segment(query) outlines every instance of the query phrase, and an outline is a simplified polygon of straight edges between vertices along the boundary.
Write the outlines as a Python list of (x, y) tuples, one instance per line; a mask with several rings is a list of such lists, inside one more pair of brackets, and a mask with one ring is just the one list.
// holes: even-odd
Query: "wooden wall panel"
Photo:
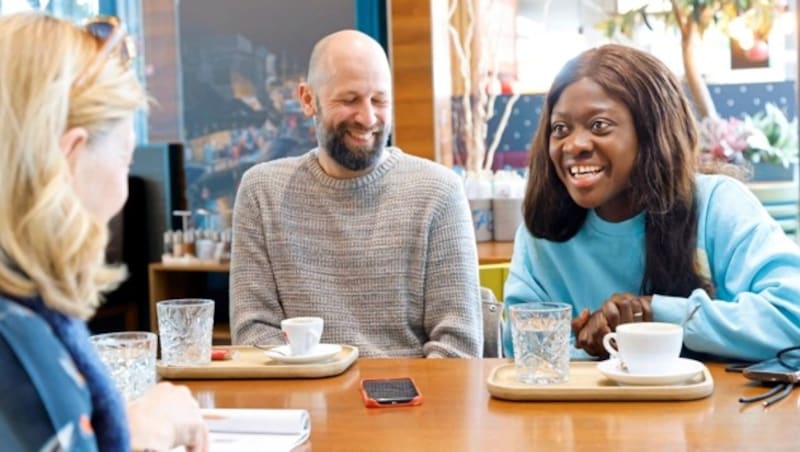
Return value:
[(449, 156), (450, 130), (450, 97), (451, 91), (449, 45), (447, 30), (447, 0), (390, 0), (389, 16), (389, 47), (394, 80), (394, 143), (408, 153), (449, 164), (453, 161)]
[(168, 1), (162, 0), (142, 0), (142, 17), (144, 40), (144, 50), (146, 81), (148, 92), (157, 102), (151, 106), (148, 116), (148, 142), (181, 142), (183, 138), (181, 92), (178, 10), (177, 0)]

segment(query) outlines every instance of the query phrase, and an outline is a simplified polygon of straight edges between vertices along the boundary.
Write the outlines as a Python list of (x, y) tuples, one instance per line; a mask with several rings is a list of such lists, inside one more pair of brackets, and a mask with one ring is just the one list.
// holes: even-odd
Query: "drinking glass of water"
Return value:
[(101, 359), (108, 369), (113, 381), (126, 400), (132, 400), (140, 396), (156, 383), (156, 356), (157, 338), (155, 334), (148, 332), (118, 332), (92, 336), (91, 340)]
[(534, 302), (512, 305), (509, 309), (515, 364), (519, 381), (528, 384), (550, 384), (567, 382), (569, 375), (569, 359), (571, 306), (564, 303), (548, 302)]
[(209, 299), (175, 299), (157, 302), (157, 312), (162, 364), (170, 366), (198, 366), (210, 364), (211, 358), (214, 312), (214, 301)]

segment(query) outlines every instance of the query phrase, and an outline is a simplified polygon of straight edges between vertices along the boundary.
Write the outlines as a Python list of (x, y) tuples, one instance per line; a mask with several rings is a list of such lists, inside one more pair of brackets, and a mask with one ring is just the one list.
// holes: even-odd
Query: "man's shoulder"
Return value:
[(398, 148), (394, 148), (400, 151), (400, 159), (398, 168), (402, 174), (408, 174), (414, 179), (416, 184), (425, 183), (439, 185), (450, 188), (453, 186), (462, 184), (461, 180), (457, 174), (451, 169), (441, 164), (428, 159), (408, 154)]
[(283, 185), (284, 181), (290, 177), (303, 167), (308, 158), (307, 153), (299, 156), (283, 158), (259, 163), (251, 167), (244, 173), (242, 181), (243, 185), (250, 184), (279, 184)]
[(304, 154), (299, 156), (287, 157), (259, 163), (250, 168), (247, 172), (252, 172), (258, 174), (267, 174), (271, 175), (276, 174), (289, 173), (304, 165), (304, 164), (308, 159), (308, 154)]

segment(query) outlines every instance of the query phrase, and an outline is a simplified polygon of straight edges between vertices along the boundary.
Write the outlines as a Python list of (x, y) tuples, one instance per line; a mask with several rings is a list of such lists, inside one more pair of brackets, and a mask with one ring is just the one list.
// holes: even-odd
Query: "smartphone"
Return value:
[(754, 380), (767, 383), (789, 383), (793, 384), (800, 381), (800, 370), (790, 368), (785, 366), (776, 358), (757, 363), (743, 369), (742, 372), (745, 377)]
[(418, 389), (413, 379), (406, 377), (401, 378), (377, 379), (361, 379), (361, 392), (365, 405), (370, 408), (383, 407), (412, 406), (422, 404), (422, 395)]

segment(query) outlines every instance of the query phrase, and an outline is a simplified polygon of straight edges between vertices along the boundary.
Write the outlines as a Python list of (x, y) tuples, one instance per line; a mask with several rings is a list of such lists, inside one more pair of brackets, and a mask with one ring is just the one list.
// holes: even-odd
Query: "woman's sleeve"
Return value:
[(742, 184), (732, 180), (725, 180), (714, 188), (704, 209), (700, 211), (701, 218), (698, 236), (704, 239), (699, 244), (700, 262), (706, 261), (716, 290), (714, 298), (701, 288), (696, 290), (686, 298), (653, 296), (653, 307), (655, 320), (679, 323), (696, 304), (702, 306), (686, 327), (684, 343), (690, 350), (749, 361), (756, 361), (771, 358), (782, 348), (800, 344), (800, 246), (785, 235), (776, 221), (772, 219), (754, 195)]

